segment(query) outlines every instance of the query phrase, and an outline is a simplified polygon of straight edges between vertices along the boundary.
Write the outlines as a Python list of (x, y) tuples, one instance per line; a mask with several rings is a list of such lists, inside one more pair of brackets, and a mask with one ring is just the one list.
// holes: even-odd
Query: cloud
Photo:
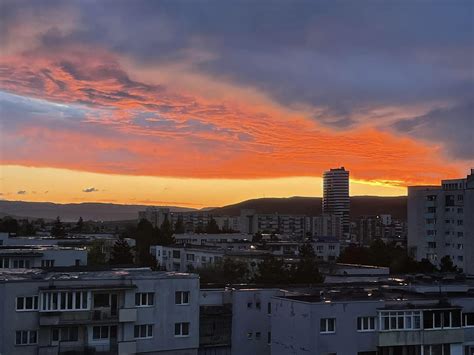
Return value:
[(19, 195), (23, 195), (27, 194), (27, 191), (25, 190), (21, 190), (17, 191), (18, 196)]
[(433, 110), (424, 115), (412, 118), (396, 121), (392, 126), (396, 131), (408, 134), (418, 139), (422, 139), (435, 144), (438, 143), (444, 144), (451, 157), (455, 159), (462, 159), (474, 161), (474, 101), (468, 101), (459, 105), (446, 108), (441, 108)]
[(90, 188), (86, 188), (82, 190), (82, 192), (89, 193), (94, 192), (98, 192), (99, 190), (94, 187), (88, 187)]

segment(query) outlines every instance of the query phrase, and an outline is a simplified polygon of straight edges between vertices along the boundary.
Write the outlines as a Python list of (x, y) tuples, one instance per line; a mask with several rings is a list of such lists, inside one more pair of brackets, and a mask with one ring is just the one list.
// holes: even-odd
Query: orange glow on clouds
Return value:
[[(389, 195), (403, 193), (407, 184), (438, 183), (439, 179), (457, 176), (461, 167), (445, 160), (437, 146), (431, 146), (367, 126), (347, 131), (330, 130), (309, 118), (304, 110), (288, 109), (274, 103), (263, 94), (201, 76), (192, 76), (193, 84), (184, 90), (182, 75), (176, 74), (178, 84), (173, 85), (169, 75), (154, 75), (160, 67), (148, 71), (150, 77), (144, 82), (145, 70), (134, 70), (130, 62), (125, 66), (114, 54), (97, 48), (78, 46), (73, 48), (63, 48), (53, 53), (37, 52), (4, 56), (0, 61), (0, 89), (12, 94), (44, 100), (48, 104), (58, 103), (71, 110), (84, 110), (80, 119), (71, 120), (34, 114), (29, 117), (5, 117), (10, 126), (3, 136), (1, 164), (11, 166), (66, 169), (47, 171), (49, 180), (57, 174), (70, 177), (79, 192), (81, 184), (74, 171), (130, 176), (121, 183), (136, 185), (132, 177), (144, 176), (179, 179), (187, 178), (200, 179), (202, 191), (186, 189), (187, 195), (170, 195), (165, 199), (154, 197), (155, 201), (168, 201), (190, 206), (198, 204), (209, 205), (236, 202), (238, 198), (261, 196), (258, 189), (264, 189), (260, 179), (294, 178), (303, 183), (305, 177), (318, 177), (329, 167), (346, 166), (355, 180), (368, 183), (361, 184), (360, 193)], [(281, 190), (269, 189), (268, 193), (280, 196), (296, 194), (313, 195), (314, 188), (295, 189), (288, 179), (288, 187), (275, 183)], [(141, 203), (146, 200), (146, 191), (139, 192), (133, 187), (124, 187), (117, 202), (135, 202), (134, 194), (142, 194)], [(87, 200), (89, 196), (67, 194), (48, 196), (56, 201)], [(205, 179), (221, 179), (218, 185), (230, 189), (220, 191), (222, 198), (216, 198), (214, 187), (204, 184)], [(9, 169), (8, 179), (19, 180), (30, 170)], [(225, 95), (208, 95), (220, 87), (228, 88)], [(15, 188), (10, 180), (7, 199), (13, 198)], [(235, 188), (246, 186), (247, 191), (236, 195)], [(50, 190), (46, 179), (40, 189)], [(114, 200), (105, 194), (100, 201)], [(25, 180), (25, 184), (33, 184), (33, 180)], [(33, 190), (25, 186), (20, 189)], [(229, 91), (236, 95), (229, 97)]]

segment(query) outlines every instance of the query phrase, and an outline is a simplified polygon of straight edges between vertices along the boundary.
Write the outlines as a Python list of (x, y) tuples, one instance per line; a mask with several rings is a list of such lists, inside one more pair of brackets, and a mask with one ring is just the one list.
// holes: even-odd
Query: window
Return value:
[(52, 331), (52, 342), (71, 342), (78, 341), (78, 327), (76, 326), (74, 327), (69, 327), (53, 328)]
[(19, 330), (21, 331), (16, 331), (15, 344), (16, 345), (26, 345), (37, 344), (38, 341), (37, 336), (37, 331), (35, 330)]
[(380, 322), (379, 326), (380, 330), (402, 330), (421, 329), (421, 311), (386, 311), (380, 313)]
[(457, 220), (457, 224), (458, 226), (462, 226), (463, 224), (463, 220)]
[(257, 301), (256, 303), (256, 307), (257, 309), (261, 309), (261, 302)]
[(180, 258), (180, 251), (178, 250), (173, 250), (173, 258), (178, 259)]
[(95, 308), (105, 307), (109, 307), (110, 305), (110, 294), (106, 293), (98, 293), (93, 295), (94, 305)]
[(153, 325), (151, 324), (146, 324), (142, 325), (135, 325), (134, 328), (134, 336), (136, 339), (141, 338), (141, 339), (146, 338), (152, 338), (153, 336)]
[(207, 260), (206, 256), (202, 256), (201, 258), (201, 262), (206, 262)]
[(135, 296), (135, 306), (140, 307), (145, 307), (154, 305), (154, 293), (150, 292), (146, 293), (136, 293)]
[(466, 327), (474, 327), (474, 313), (464, 313), (463, 316), (463, 321), (464, 319), (463, 325)]
[(357, 330), (360, 331), (372, 331), (376, 329), (375, 317), (358, 317), (357, 322)]
[(93, 329), (93, 340), (99, 340), (103, 339), (116, 338), (117, 333), (117, 329), (116, 326), (94, 326)]
[(335, 250), (335, 246), (333, 245), (329, 245), (328, 248), (330, 250)]
[(13, 262), (13, 268), (29, 268), (30, 266), (30, 260), (18, 259), (14, 259)]
[(189, 336), (189, 322), (183, 322), (179, 323), (175, 323), (175, 337), (182, 337)]
[(54, 267), (55, 261), (56, 260), (43, 259), (45, 260), (41, 260), (41, 267)]
[(336, 319), (334, 318), (321, 318), (320, 323), (320, 333), (335, 333)]
[(88, 291), (64, 291), (60, 292), (56, 291), (54, 292), (44, 292), (40, 294), (40, 311), (45, 311), (49, 312), (54, 311), (70, 310), (75, 311), (91, 309), (88, 300)]
[(436, 242), (428, 242), (428, 248), (436, 248)]
[(424, 329), (431, 329), (452, 328), (461, 327), (461, 310), (435, 310), (433, 311), (423, 311), (423, 317)]
[(0, 258), (0, 268), (9, 268), (9, 258)]
[(270, 345), (271, 343), (271, 332), (268, 332), (267, 335), (267, 344)]
[(423, 348), (423, 354), (428, 355), (451, 355), (451, 353), (450, 344), (439, 344), (435, 345), (424, 345)]
[(186, 254), (186, 260), (189, 261), (194, 261), (195, 259), (195, 255), (193, 254)]
[(190, 292), (188, 291), (176, 291), (175, 294), (175, 304), (180, 305), (185, 305), (189, 304)]
[(247, 339), (251, 340), (253, 337), (253, 333), (252, 332), (248, 332), (247, 335)]
[(16, 300), (16, 310), (19, 311), (25, 311), (38, 310), (38, 296), (28, 296), (24, 297), (17, 297)]
[(272, 307), (271, 302), (268, 302), (267, 307), (267, 314), (271, 314), (272, 312)]
[(256, 332), (255, 334), (255, 338), (256, 340), (260, 340), (261, 338), (261, 332)]
[(247, 308), (249, 309), (252, 308), (253, 304), (252, 302), (248, 302), (247, 304)]

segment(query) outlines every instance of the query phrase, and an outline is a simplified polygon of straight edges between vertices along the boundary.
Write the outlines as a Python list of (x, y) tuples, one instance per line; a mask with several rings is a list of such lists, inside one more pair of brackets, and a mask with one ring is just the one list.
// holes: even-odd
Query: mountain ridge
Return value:
[[(150, 206), (145, 205), (102, 203), (91, 202), (63, 204), (48, 202), (33, 202), (0, 200), (0, 216), (6, 215), (25, 218), (36, 218), (53, 219), (58, 216), (65, 221), (75, 221), (82, 216), (84, 220), (105, 221), (130, 220), (137, 219), (138, 212)], [(319, 215), (322, 211), (321, 205), (322, 197), (305, 197), (295, 196), (284, 198), (259, 198), (242, 201), (237, 203), (215, 208), (208, 207), (200, 210), (175, 206), (163, 206), (175, 212), (180, 211), (207, 211), (217, 216), (226, 215), (240, 215), (240, 209), (254, 209), (259, 213), (273, 213), (307, 215)], [(355, 218), (365, 215), (375, 215), (384, 213), (391, 214), (393, 218), (406, 220), (407, 196), (390, 197), (370, 196), (351, 196), (351, 217)]]

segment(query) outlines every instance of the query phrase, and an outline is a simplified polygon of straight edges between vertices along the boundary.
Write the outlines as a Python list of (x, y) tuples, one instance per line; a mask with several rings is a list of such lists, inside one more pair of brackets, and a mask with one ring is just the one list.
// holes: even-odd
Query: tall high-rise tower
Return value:
[(323, 214), (332, 215), (339, 217), (342, 235), (346, 238), (350, 236), (350, 222), (349, 215), (350, 209), (349, 186), (349, 171), (346, 171), (343, 166), (342, 168), (331, 169), (323, 173)]

